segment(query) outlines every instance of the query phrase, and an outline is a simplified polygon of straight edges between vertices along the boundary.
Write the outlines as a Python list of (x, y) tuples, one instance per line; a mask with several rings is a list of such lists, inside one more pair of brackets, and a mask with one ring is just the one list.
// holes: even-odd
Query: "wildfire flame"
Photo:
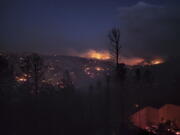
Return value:
[[(130, 66), (141, 65), (156, 65), (164, 63), (166, 61), (162, 58), (160, 58), (152, 59), (153, 60), (146, 62), (148, 61), (144, 58), (138, 57), (128, 57), (120, 56), (119, 62), (122, 63), (123, 63)], [(92, 59), (103, 60), (109, 60), (111, 59), (111, 55), (109, 51), (105, 50), (98, 51), (96, 50), (91, 49), (83, 53), (79, 54), (78, 55), (78, 56)]]
[(105, 70), (101, 67), (95, 67), (95, 70), (98, 71), (102, 71)]
[[(79, 55), (82, 57), (94, 59), (103, 60), (107, 60), (111, 59), (111, 54), (108, 52), (110, 51), (104, 50), (99, 51), (95, 50), (91, 50), (93, 49), (89, 50), (86, 52)], [(119, 61), (122, 63), (126, 63), (125, 64), (130, 66), (139, 65), (139, 64), (144, 62), (144, 59), (143, 58), (135, 57), (131, 58), (127, 57), (121, 57)]]
[(90, 50), (86, 52), (81, 55), (81, 57), (91, 58), (92, 59), (105, 60), (109, 60), (111, 57), (110, 53), (107, 51), (104, 50), (102, 51)]
[(28, 80), (29, 76), (26, 74), (24, 74), (20, 76), (16, 76), (16, 81), (19, 82), (26, 82)]
[(165, 60), (161, 58), (157, 58), (159, 59), (155, 59), (151, 61), (152, 66), (153, 65), (156, 65), (161, 64), (165, 62)]

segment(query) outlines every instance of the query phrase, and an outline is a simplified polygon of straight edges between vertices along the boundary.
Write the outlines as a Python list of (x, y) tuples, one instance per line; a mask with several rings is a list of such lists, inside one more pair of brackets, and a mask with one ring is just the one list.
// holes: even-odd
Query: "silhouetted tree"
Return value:
[(14, 74), (14, 69), (12, 64), (10, 64), (8, 58), (4, 55), (0, 55), (0, 89), (4, 88), (8, 89), (9, 92), (11, 88), (11, 91), (13, 86), (14, 81), (14, 77), (13, 72)]
[(63, 75), (63, 79), (62, 80), (64, 87), (65, 88), (71, 90), (73, 89), (73, 84), (70, 74), (68, 70), (66, 70)]
[(0, 80), (2, 81), (4, 78), (8, 68), (8, 61), (4, 56), (0, 56)]
[(141, 79), (141, 73), (140, 68), (137, 68), (135, 71), (135, 77), (137, 81), (140, 81)]
[(120, 54), (121, 45), (120, 44), (120, 29), (118, 28), (113, 28), (109, 33), (108, 37), (109, 37), (111, 47), (110, 45), (110, 51), (112, 55), (112, 57), (116, 63), (116, 69), (118, 66)]
[(7, 69), (8, 65), (8, 60), (4, 57), (6, 56), (0, 55), (0, 71), (1, 73), (5, 71)]
[(44, 70), (42, 69), (44, 68), (43, 65), (43, 60), (38, 54), (34, 53), (32, 54), (31, 54), (22, 58), (20, 67), (21, 67), (22, 72), (28, 76), (30, 77), (28, 78), (32, 78), (32, 82), (34, 91), (33, 92), (37, 95), (39, 91), (39, 87), (41, 79), (42, 79), (43, 73)]
[(152, 83), (153, 79), (152, 72), (148, 69), (146, 69), (143, 76), (144, 77), (144, 81), (147, 83)]
[(93, 85), (90, 85), (88, 91), (88, 124), (89, 128), (92, 128), (94, 119), (93, 114), (93, 103), (94, 99), (93, 101), (94, 93), (94, 89)]
[(109, 89), (110, 85), (110, 76), (111, 75), (107, 74), (105, 76), (106, 81), (105, 79), (106, 83), (106, 88)]
[(124, 82), (126, 80), (127, 70), (126, 65), (122, 63), (120, 64), (118, 64), (117, 71), (118, 78), (119, 78), (121, 82)]

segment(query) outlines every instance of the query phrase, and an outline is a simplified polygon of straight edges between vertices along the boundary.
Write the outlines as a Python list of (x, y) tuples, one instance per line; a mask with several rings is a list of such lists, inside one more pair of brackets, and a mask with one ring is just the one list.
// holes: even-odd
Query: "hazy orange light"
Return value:
[[(141, 65), (154, 65), (161, 64), (165, 62), (165, 60), (161, 58), (157, 58), (150, 61), (146, 61), (146, 59), (139, 57), (128, 57), (120, 56), (119, 62), (122, 63), (123, 63), (130, 66)], [(105, 50), (98, 51), (96, 50), (91, 49), (89, 50), (88, 51), (83, 53), (77, 54), (78, 56), (92, 59), (105, 60), (109, 60), (111, 59), (111, 55), (109, 51)], [(97, 71), (100, 69), (96, 69)]]
[(95, 70), (98, 71), (102, 71), (105, 70), (101, 67), (95, 67)]
[(19, 82), (26, 82), (27, 80), (27, 78), (26, 78), (22, 76), (23, 77), (16, 77), (16, 81)]
[(84, 57), (93, 59), (104, 60), (109, 60), (111, 57), (109, 52), (107, 51), (102, 51), (91, 50), (87, 51), (87, 52), (82, 54), (81, 56)]
[(127, 58), (122, 57), (120, 61), (123, 63), (125, 63), (125, 64), (130, 66), (139, 65), (156, 65), (164, 63), (166, 61), (162, 58), (157, 58), (150, 61), (151, 62), (146, 61), (146, 59), (137, 57)]
[(130, 66), (139, 65), (143, 63), (144, 61), (144, 59), (142, 58), (136, 57), (128, 58), (122, 57), (120, 60), (120, 62)]
[(165, 62), (164, 59), (160, 58), (156, 59), (155, 59), (151, 61), (151, 64), (154, 65), (161, 64)]
[(24, 74), (20, 76), (16, 76), (16, 81), (19, 82), (26, 82), (30, 76), (31, 75)]

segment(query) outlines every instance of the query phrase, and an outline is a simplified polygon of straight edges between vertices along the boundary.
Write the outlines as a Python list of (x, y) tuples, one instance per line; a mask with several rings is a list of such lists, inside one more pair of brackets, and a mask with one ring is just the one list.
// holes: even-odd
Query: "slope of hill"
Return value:
[(45, 65), (47, 65), (47, 71), (45, 75), (47, 80), (52, 81), (50, 82), (55, 83), (59, 81), (63, 78), (64, 74), (64, 73), (68, 71), (74, 84), (77, 86), (83, 86), (88, 85), (101, 78), (110, 70), (112, 64), (110, 62), (97, 60), (83, 58), (71, 56), (44, 56), (45, 61)]

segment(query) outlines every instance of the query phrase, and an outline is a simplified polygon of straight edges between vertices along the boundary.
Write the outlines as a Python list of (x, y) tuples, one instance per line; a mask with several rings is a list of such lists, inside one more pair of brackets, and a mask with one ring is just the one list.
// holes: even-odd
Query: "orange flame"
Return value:
[(109, 52), (107, 51), (102, 51), (91, 50), (87, 51), (87, 52), (82, 54), (81, 57), (91, 58), (92, 59), (105, 60), (109, 60), (111, 57)]
[(157, 58), (159, 59), (155, 59), (151, 61), (151, 65), (156, 65), (161, 64), (165, 62), (165, 60), (161, 58)]
[[(110, 51), (104, 50), (101, 51), (93, 50), (92, 49), (80, 55), (82, 57), (94, 59), (103, 60), (107, 60), (111, 59), (111, 54), (108, 52)], [(143, 58), (135, 57), (131, 58), (121, 57), (120, 60), (121, 63), (125, 63), (127, 65), (134, 66), (132, 65), (137, 65), (143, 62), (144, 60)]]
[[(119, 62), (122, 63), (123, 63), (130, 66), (141, 65), (155, 65), (164, 63), (166, 61), (162, 58), (157, 58), (147, 62), (148, 61), (144, 58), (138, 57), (128, 57), (120, 56)], [(109, 60), (111, 59), (111, 55), (109, 51), (105, 50), (98, 51), (96, 50), (91, 49), (83, 53), (76, 55), (78, 56), (86, 58), (101, 60)]]
[(16, 76), (16, 81), (19, 82), (26, 82), (28, 80), (29, 76), (26, 74), (21, 75), (23, 76)]
[(95, 67), (95, 70), (98, 71), (102, 71), (105, 70), (101, 67)]

